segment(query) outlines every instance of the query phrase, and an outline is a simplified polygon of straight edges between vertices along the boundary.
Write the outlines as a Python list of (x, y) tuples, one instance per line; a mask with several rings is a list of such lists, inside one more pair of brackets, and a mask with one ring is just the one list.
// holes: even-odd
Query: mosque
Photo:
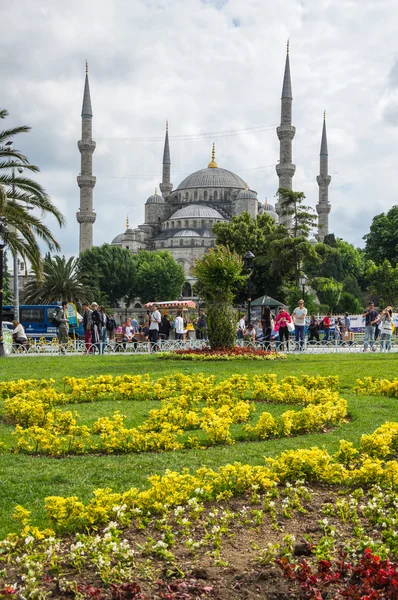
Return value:
[[(111, 243), (135, 253), (142, 249), (151, 250), (168, 249), (183, 269), (186, 277), (183, 295), (187, 297), (192, 296), (192, 285), (195, 279), (190, 272), (195, 260), (200, 257), (210, 248), (214, 246), (216, 237), (211, 229), (215, 223), (229, 221), (234, 216), (246, 211), (253, 217), (266, 211), (276, 221), (289, 227), (291, 219), (283, 214), (278, 202), (274, 208), (271, 204), (260, 202), (256, 191), (252, 190), (239, 175), (218, 166), (213, 143), (211, 160), (207, 166), (189, 175), (174, 190), (171, 181), (171, 159), (168, 128), (166, 124), (163, 158), (162, 180), (159, 185), (160, 193), (156, 190), (145, 202), (145, 223), (132, 230), (126, 221), (126, 230), (115, 237)], [(93, 191), (96, 180), (92, 173), (92, 156), (95, 149), (95, 143), (92, 138), (92, 111), (87, 64), (82, 111), (82, 139), (77, 143), (81, 156), (81, 172), (77, 179), (80, 190), (80, 208), (76, 215), (80, 228), (79, 252), (92, 247), (93, 231), (96, 215), (93, 209)], [(280, 187), (291, 189), (296, 166), (292, 162), (292, 141), (295, 135), (295, 128), (292, 124), (292, 92), (288, 44), (287, 50), (281, 100), (281, 123), (276, 130), (280, 145), (280, 156), (276, 168)], [(325, 115), (324, 115), (320, 154), (320, 173), (317, 177), (319, 188), (319, 201), (316, 207), (318, 215), (318, 239), (322, 240), (328, 233), (328, 216), (331, 208), (328, 198), (328, 189), (331, 179), (328, 173), (328, 156)]]

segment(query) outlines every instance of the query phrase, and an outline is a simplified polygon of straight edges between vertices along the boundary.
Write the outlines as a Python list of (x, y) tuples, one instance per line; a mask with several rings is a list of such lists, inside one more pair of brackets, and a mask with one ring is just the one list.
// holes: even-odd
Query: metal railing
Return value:
[[(12, 344), (10, 356), (31, 355), (52, 355), (65, 354), (69, 355), (120, 354), (148, 354), (156, 351), (167, 352), (182, 349), (201, 349), (207, 345), (206, 340), (189, 339), (185, 341), (175, 340), (158, 340), (154, 347), (150, 342), (125, 342), (121, 343), (107, 342), (104, 346), (100, 344), (91, 346), (88, 351), (83, 340), (70, 340), (66, 346), (60, 346), (57, 340), (48, 341), (31, 339), (27, 345)], [(358, 353), (363, 351), (363, 340), (357, 340), (350, 342), (336, 340), (309, 342), (306, 338), (301, 348), (295, 340), (291, 339), (287, 342), (281, 343), (279, 341), (265, 342), (260, 341), (252, 342), (237, 340), (236, 345), (287, 353), (325, 354), (336, 353), (346, 354), (351, 353)], [(391, 352), (398, 352), (398, 341), (396, 338), (391, 344)], [(379, 339), (374, 346), (374, 352), (381, 352)]]

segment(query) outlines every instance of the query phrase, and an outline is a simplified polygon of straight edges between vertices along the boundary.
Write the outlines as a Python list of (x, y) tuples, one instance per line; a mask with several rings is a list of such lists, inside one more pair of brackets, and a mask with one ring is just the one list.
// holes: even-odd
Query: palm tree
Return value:
[[(31, 164), (26, 156), (12, 146), (10, 140), (20, 133), (29, 132), (31, 128), (27, 126), (20, 126), (0, 131), (0, 222), (7, 225), (7, 232), (2, 235), (3, 241), (6, 242), (12, 254), (17, 253), (30, 262), (36, 274), (40, 273), (42, 263), (38, 239), (43, 240), (51, 250), (59, 250), (60, 246), (48, 228), (42, 221), (43, 217), (48, 214), (52, 214), (56, 219), (61, 227), (65, 224), (65, 218), (52, 202), (48, 195), (39, 183), (27, 177), (23, 177), (17, 168), (22, 168), (33, 173), (39, 172), (39, 168)], [(29, 211), (32, 207), (40, 210), (42, 215), (36, 216)], [(9, 113), (5, 110), (0, 108), (0, 119), (6, 118)]]
[(83, 302), (91, 302), (94, 298), (96, 290), (90, 286), (88, 277), (79, 270), (78, 265), (78, 260), (73, 257), (66, 260), (65, 256), (51, 256), (47, 254), (44, 259), (43, 264), (43, 276), (39, 279), (35, 278), (31, 280), (26, 284), (24, 292), (24, 303), (47, 304), (57, 301), (67, 300), (74, 303), (80, 307)]

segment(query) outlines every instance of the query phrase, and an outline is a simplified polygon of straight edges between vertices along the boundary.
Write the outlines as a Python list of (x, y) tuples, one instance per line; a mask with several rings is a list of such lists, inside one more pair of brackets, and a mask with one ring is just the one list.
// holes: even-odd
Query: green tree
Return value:
[[(237, 216), (234, 216), (230, 221), (217, 223), (213, 227), (213, 231), (216, 235), (216, 244), (227, 247), (241, 257), (249, 250), (255, 255), (254, 266), (251, 277), (252, 297), (266, 294), (284, 301), (286, 283), (288, 283), (292, 275), (292, 267), (282, 260), (279, 253), (275, 248), (274, 242), (287, 237), (287, 231), (284, 227), (276, 225), (274, 220), (267, 214), (259, 215), (255, 219), (245, 212)], [(237, 291), (237, 300), (242, 303), (247, 295), (243, 283), (241, 289)]]
[(387, 213), (381, 213), (373, 218), (369, 233), (362, 238), (366, 241), (365, 250), (366, 258), (380, 265), (386, 259), (395, 267), (398, 262), (398, 205), (394, 205)]
[(295, 192), (289, 189), (283, 188), (279, 188), (278, 193), (281, 210), (281, 216), (291, 218), (292, 226), (288, 231), (288, 235), (274, 242), (275, 248), (279, 253), (281, 259), (293, 269), (295, 286), (299, 288), (299, 279), (302, 268), (302, 264), (306, 262), (319, 262), (319, 258), (316, 250), (313, 244), (308, 239), (310, 231), (314, 227), (316, 220), (316, 216), (312, 213), (310, 207), (302, 205), (305, 195), (301, 192)]
[(132, 254), (130, 250), (107, 244), (100, 246), (85, 250), (79, 257), (79, 271), (86, 274), (90, 278), (92, 283), (92, 287), (97, 289), (108, 298), (111, 306), (116, 306), (119, 301), (125, 297), (135, 297), (138, 295), (136, 289), (135, 264)]
[(212, 349), (231, 347), (235, 346), (236, 336), (237, 313), (232, 307), (236, 291), (243, 284), (248, 276), (242, 275), (243, 261), (238, 254), (223, 246), (218, 246), (196, 261), (193, 271), (198, 280), (196, 286), (197, 291), (206, 302), (207, 310), (207, 318), (209, 343)]
[(342, 313), (347, 312), (351, 314), (359, 314), (363, 312), (364, 304), (353, 294), (346, 291), (342, 291), (339, 301), (335, 308), (336, 313)]
[(141, 302), (175, 300), (181, 294), (181, 290), (185, 280), (184, 272), (181, 266), (177, 263), (172, 255), (169, 251), (158, 251), (154, 252), (142, 250), (133, 256), (135, 286), (136, 295), (141, 298)]
[(72, 257), (67, 260), (64, 256), (51, 256), (47, 254), (44, 259), (43, 264), (43, 275), (39, 278), (33, 279), (26, 284), (24, 292), (24, 300), (26, 303), (39, 304), (48, 304), (57, 301), (67, 300), (74, 303), (80, 308), (83, 302), (94, 300), (95, 290), (89, 283), (88, 277), (80, 271), (78, 261), (79, 260)]
[(13, 305), (13, 292), (10, 285), (10, 274), (8, 268), (8, 259), (7, 254), (4, 250), (3, 255), (3, 305)]
[(328, 306), (330, 311), (333, 312), (338, 304), (343, 290), (343, 284), (337, 281), (332, 278), (325, 278), (319, 277), (311, 280), (311, 286), (316, 290), (319, 301), (323, 304)]
[[(0, 131), (0, 219), (5, 220), (8, 226), (8, 233), (3, 237), (13, 255), (17, 253), (30, 262), (36, 274), (40, 273), (42, 265), (41, 254), (38, 240), (44, 241), (51, 250), (60, 250), (58, 242), (49, 229), (43, 222), (43, 217), (49, 214), (55, 217), (61, 227), (65, 224), (65, 219), (48, 195), (39, 183), (21, 174), (18, 168), (35, 173), (39, 171), (38, 167), (31, 164), (26, 156), (7, 143), (19, 134), (29, 132), (31, 128), (26, 126), (21, 126)], [(4, 119), (9, 115), (6, 110), (0, 108), (0, 119)], [(39, 209), (40, 215), (36, 216), (30, 210), (30, 206)], [(11, 173), (15, 169), (15, 178)]]
[(371, 261), (367, 270), (367, 276), (369, 280), (369, 291), (378, 297), (380, 305), (389, 305), (398, 306), (398, 265), (394, 266), (385, 258), (381, 265), (377, 265)]

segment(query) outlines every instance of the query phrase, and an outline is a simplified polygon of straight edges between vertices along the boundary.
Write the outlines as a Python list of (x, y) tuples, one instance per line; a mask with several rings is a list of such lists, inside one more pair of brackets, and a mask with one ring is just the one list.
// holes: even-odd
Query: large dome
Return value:
[(245, 189), (246, 183), (237, 175), (225, 169), (219, 168), (204, 168), (190, 175), (183, 180), (178, 187), (177, 190), (204, 188), (226, 188)]
[(174, 220), (176, 219), (189, 218), (201, 218), (220, 219), (225, 220), (223, 216), (216, 210), (211, 207), (193, 204), (190, 204), (176, 211), (170, 218)]

